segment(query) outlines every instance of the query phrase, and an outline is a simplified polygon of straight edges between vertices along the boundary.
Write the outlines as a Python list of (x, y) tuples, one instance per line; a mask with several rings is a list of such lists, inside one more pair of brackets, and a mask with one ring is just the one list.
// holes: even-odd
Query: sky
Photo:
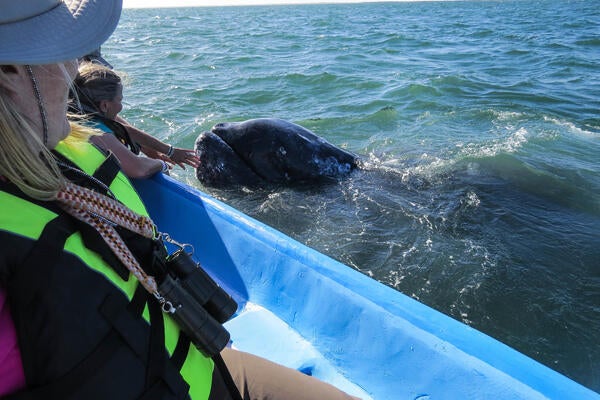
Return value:
[[(150, 8), (173, 7), (211, 6), (240, 5), (276, 4), (305, 3), (339, 3), (360, 2), (371, 1), (369, 0), (123, 0), (124, 8)], [(371, 0), (374, 1), (382, 1), (380, 0)]]

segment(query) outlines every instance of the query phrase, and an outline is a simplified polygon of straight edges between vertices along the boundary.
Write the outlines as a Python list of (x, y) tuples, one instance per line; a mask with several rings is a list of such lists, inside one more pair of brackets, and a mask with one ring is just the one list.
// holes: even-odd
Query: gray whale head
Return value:
[(272, 118), (261, 118), (238, 122), (224, 122), (216, 124), (210, 132), (204, 132), (197, 137), (195, 148), (201, 160), (200, 165), (196, 170), (196, 176), (205, 186), (228, 187), (239, 185), (251, 187), (265, 185), (287, 185), (333, 181), (348, 174), (357, 167), (357, 156), (333, 145), (304, 127), (284, 120)]

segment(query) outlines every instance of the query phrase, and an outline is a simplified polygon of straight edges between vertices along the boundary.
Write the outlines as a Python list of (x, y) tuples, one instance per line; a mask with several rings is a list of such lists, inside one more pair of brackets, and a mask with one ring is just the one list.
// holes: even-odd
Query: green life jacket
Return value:
[[(3, 190), (0, 194), (0, 230), (26, 243), (24, 255), (8, 256), (14, 269), (1, 275), (11, 277), (5, 282), (18, 335), (26, 378), (29, 389), (22, 398), (131, 398), (182, 398), (209, 399), (214, 363), (192, 346), (169, 316), (153, 318), (157, 311), (145, 301), (147, 295), (135, 278), (106, 260), (112, 256), (101, 245), (89, 240), (80, 233), (86, 229), (49, 203), (37, 202), (16, 193)], [(62, 141), (55, 150), (86, 173), (105, 182), (117, 199), (139, 214), (148, 215), (143, 203), (129, 181), (97, 148), (84, 141)], [(43, 243), (62, 241), (59, 251)], [(127, 244), (141, 242), (140, 249), (149, 245), (135, 238), (128, 238)], [(137, 313), (144, 318), (131, 317)], [(155, 346), (158, 337), (161, 346)], [(150, 329), (147, 320), (152, 322)]]

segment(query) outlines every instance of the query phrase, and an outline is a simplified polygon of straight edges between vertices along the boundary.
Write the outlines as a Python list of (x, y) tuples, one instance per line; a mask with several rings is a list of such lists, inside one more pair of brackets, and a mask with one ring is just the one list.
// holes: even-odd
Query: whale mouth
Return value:
[(204, 184), (208, 186), (221, 188), (244, 187), (256, 187), (264, 185), (263, 179), (252, 170), (229, 145), (229, 144), (216, 134), (212, 132), (202, 132), (197, 139), (195, 145), (195, 149), (201, 161), (199, 165), (196, 169), (196, 177)]

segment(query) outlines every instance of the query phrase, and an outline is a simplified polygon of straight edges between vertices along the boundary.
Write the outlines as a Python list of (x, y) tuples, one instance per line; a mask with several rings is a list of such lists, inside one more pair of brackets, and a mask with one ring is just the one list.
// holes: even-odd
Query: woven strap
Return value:
[(147, 275), (113, 226), (120, 226), (148, 238), (155, 238), (155, 226), (151, 219), (136, 213), (117, 201), (92, 190), (68, 182), (65, 188), (58, 193), (57, 200), (62, 209), (74, 217), (90, 225), (98, 232), (109, 247), (130, 272), (134, 275), (147, 291), (154, 295), (158, 295), (157, 284), (152, 276)]

